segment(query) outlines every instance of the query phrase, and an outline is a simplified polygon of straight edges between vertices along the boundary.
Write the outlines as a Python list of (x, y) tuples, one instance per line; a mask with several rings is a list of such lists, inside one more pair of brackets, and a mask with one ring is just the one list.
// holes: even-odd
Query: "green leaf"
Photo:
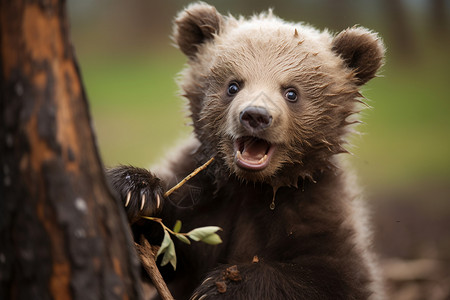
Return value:
[[(202, 227), (194, 229), (187, 233), (188, 237), (195, 241), (204, 241), (204, 238), (208, 240), (207, 236), (208, 237), (214, 234), (219, 230), (223, 230), (219, 227), (215, 226), (205, 226), (207, 227)], [(213, 240), (217, 240), (217, 238), (213, 238)], [(221, 241), (219, 237), (220, 243)]]
[(187, 239), (184, 235), (178, 234), (175, 236), (181, 241), (187, 244), (191, 244), (191, 243), (188, 238)]
[(177, 259), (175, 253), (174, 255), (170, 261), (171, 264), (175, 272), (176, 269), (177, 261)]
[(175, 271), (176, 269), (176, 264), (177, 262), (175, 248), (173, 241), (170, 238), (170, 242), (169, 245), (165, 251), (161, 262), (161, 266), (165, 266), (166, 265), (170, 262), (174, 269)]
[(165, 252), (166, 252), (167, 248), (169, 247), (170, 243), (173, 243), (168, 232), (165, 229), (164, 232), (164, 237), (161, 245), (157, 253), (156, 257), (157, 257), (161, 254)]
[(215, 233), (212, 234), (201, 239), (200, 241), (211, 245), (216, 245), (222, 243), (222, 241), (219, 235)]
[(180, 220), (177, 220), (174, 226), (173, 230), (175, 233), (179, 233), (181, 229), (182, 223)]

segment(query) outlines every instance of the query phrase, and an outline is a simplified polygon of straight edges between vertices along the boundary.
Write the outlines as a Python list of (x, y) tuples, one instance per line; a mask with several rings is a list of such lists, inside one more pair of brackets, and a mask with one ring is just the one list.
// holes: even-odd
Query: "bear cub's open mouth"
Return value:
[(250, 136), (246, 136), (237, 139), (234, 143), (235, 157), (235, 161), (238, 166), (245, 169), (256, 171), (261, 170), (267, 167), (274, 152), (275, 146), (265, 140)]

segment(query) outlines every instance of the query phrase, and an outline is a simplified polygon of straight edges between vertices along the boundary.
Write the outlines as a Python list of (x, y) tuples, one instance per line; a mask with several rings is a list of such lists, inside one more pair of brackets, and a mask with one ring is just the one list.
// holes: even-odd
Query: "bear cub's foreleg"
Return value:
[(164, 192), (161, 184), (161, 180), (146, 169), (129, 166), (119, 166), (107, 170), (106, 173), (107, 178), (113, 189), (113, 190), (117, 192), (125, 207), (130, 224), (133, 224), (140, 220), (142, 216), (155, 216), (160, 212), (164, 201)]

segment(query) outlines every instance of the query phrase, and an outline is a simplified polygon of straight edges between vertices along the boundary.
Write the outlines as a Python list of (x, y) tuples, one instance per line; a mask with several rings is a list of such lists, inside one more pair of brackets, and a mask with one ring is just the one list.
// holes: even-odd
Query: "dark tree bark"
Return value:
[(0, 299), (142, 299), (137, 256), (121, 205), (112, 196), (108, 188), (92, 131), (88, 105), (69, 38), (65, 0), (0, 0), (1, 55), (0, 60), (0, 176)]

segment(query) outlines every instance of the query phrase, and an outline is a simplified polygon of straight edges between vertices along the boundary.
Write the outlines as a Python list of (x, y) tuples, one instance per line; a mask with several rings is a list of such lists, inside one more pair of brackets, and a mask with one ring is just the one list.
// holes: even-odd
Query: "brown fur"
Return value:
[[(180, 13), (175, 21), (174, 39), (189, 61), (180, 78), (181, 89), (188, 102), (195, 135), (169, 159), (158, 174), (164, 188), (170, 187), (212, 156), (216, 158), (213, 164), (165, 200), (162, 211), (155, 209), (154, 202), (145, 203), (143, 211), (160, 215), (168, 225), (181, 218), (185, 230), (208, 225), (221, 225), (223, 244), (214, 247), (196, 243), (190, 246), (177, 243), (178, 263), (177, 272), (167, 277), (173, 279), (171, 288), (177, 298), (184, 299), (193, 293), (192, 299), (380, 299), (382, 292), (370, 249), (369, 235), (354, 180), (337, 155), (345, 152), (346, 136), (351, 132), (362, 103), (359, 87), (373, 77), (382, 63), (384, 48), (377, 35), (361, 27), (348, 29), (335, 36), (302, 24), (287, 23), (274, 16), (271, 11), (247, 19), (221, 15), (211, 6), (197, 2)], [(149, 195), (146, 199), (154, 199), (161, 189), (153, 174), (131, 167), (119, 167), (108, 173), (115, 188), (123, 199), (132, 191), (131, 203), (139, 203), (141, 194)], [(266, 141), (274, 151), (266, 167), (254, 170), (237, 165), (236, 141), (247, 136)], [(256, 107), (270, 115), (270, 124), (262, 130), (246, 126), (240, 117), (248, 107)], [(243, 280), (224, 282), (224, 271), (235, 264)], [(138, 205), (132, 204), (127, 210), (131, 221), (135, 219)], [(149, 236), (151, 232), (138, 222), (133, 225), (135, 233), (145, 231)], [(234, 94), (227, 93), (229, 84), (238, 83), (240, 90)], [(297, 91), (297, 101), (287, 101), (286, 91)], [(129, 178), (139, 178), (140, 182), (129, 182)], [(272, 201), (275, 205), (274, 210), (268, 209)], [(222, 294), (217, 289), (217, 281), (221, 287)]]

